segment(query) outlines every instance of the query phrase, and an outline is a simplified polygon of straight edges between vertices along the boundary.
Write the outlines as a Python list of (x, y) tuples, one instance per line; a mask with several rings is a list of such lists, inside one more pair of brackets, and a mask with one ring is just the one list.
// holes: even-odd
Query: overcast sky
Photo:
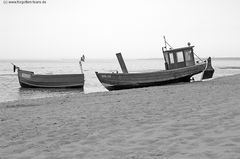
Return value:
[(3, 0), (1, 0), (0, 7), (0, 59), (51, 59), (74, 58), (80, 58), (83, 53), (88, 58), (115, 58), (115, 53), (122, 52), (125, 58), (162, 58), (162, 53), (161, 48), (164, 44), (163, 37), (165, 35), (169, 43), (175, 48), (185, 46), (190, 42), (195, 46), (195, 53), (202, 57), (212, 56), (213, 57), (240, 57), (240, 0), (63, 0), (46, 0), (47, 4), (3, 4)]

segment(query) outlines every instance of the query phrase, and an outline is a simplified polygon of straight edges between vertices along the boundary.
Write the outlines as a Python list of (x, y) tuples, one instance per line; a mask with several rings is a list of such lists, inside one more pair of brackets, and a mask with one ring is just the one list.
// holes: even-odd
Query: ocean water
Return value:
[[(80, 68), (78, 60), (40, 60), (42, 61), (34, 60), (5, 60), (0, 61), (0, 103), (3, 102), (17, 100), (38, 98), (58, 96), (69, 94), (85, 93), (100, 92), (107, 91), (101, 84), (96, 77), (95, 72), (117, 72), (115, 71), (121, 72), (117, 59), (87, 59), (83, 64), (83, 68), (85, 76), (84, 92), (77, 89), (46, 89), (21, 88), (18, 82), (17, 73), (13, 71), (13, 67), (11, 63), (13, 63), (23, 69), (35, 72), (35, 74), (61, 74), (76, 73), (80, 73)], [(125, 62), (127, 66), (129, 72), (146, 72), (151, 71), (164, 70), (164, 63), (163, 59), (126, 59)], [(219, 58), (214, 60), (213, 58), (212, 63), (215, 70), (214, 78), (236, 74), (240, 74), (240, 59), (233, 59)], [(199, 75), (194, 78), (199, 79), (200, 75)]]

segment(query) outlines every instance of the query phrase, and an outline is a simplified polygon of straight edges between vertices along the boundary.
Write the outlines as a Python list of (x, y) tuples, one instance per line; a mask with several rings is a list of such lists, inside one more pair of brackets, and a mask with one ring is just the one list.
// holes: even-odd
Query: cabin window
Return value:
[(184, 51), (186, 61), (192, 61), (193, 59), (192, 58), (192, 54), (191, 50), (185, 50), (185, 53)]
[(177, 55), (177, 61), (180, 62), (184, 62), (183, 52), (181, 51), (176, 53)]
[(171, 64), (175, 63), (174, 62), (174, 58), (173, 53), (169, 53), (170, 61)]

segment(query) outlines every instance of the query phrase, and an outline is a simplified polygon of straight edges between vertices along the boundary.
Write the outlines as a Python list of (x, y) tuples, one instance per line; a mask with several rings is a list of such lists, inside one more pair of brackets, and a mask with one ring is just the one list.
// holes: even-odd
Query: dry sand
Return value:
[(240, 75), (218, 78), (210, 81), (185, 84), (127, 90), (72, 96), (64, 96), (64, 97), (17, 101), (0, 104), (0, 158), (20, 158), (24, 159), (33, 158), (41, 159), (56, 158), (73, 158), (106, 159), (113, 158), (142, 159), (163, 158), (177, 159), (181, 158), (188, 159), (203, 159), (208, 158), (215, 159), (229, 159), (240, 158)]

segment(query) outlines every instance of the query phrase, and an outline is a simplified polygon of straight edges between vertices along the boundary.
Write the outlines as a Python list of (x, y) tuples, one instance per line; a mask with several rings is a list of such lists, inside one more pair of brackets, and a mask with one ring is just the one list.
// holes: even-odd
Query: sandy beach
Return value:
[(231, 76), (214, 79), (210, 81), (173, 85), (107, 92), (48, 98), (40, 99), (22, 100), (4, 103), (0, 103), (0, 159), (9, 159), (16, 158), (27, 159), (31, 158), (42, 159), (54, 158), (61, 159), (79, 158), (94, 159), (126, 159), (150, 159), (163, 158), (178, 159), (182, 158), (187, 159), (240, 159), (240, 75)]

